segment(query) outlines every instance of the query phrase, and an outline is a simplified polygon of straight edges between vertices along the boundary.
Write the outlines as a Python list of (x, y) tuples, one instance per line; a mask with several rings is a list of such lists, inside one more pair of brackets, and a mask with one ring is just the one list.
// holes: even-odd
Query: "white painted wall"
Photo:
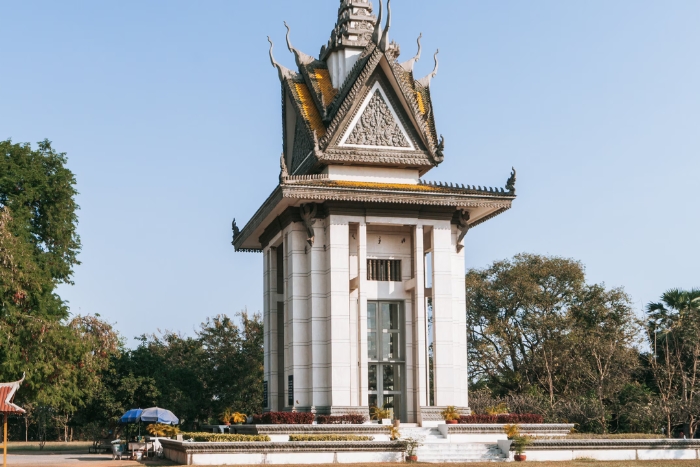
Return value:
[(419, 178), (419, 173), (417, 169), (405, 169), (378, 167), (354, 166), (342, 166), (335, 165), (324, 168), (323, 173), (328, 175), (328, 178), (332, 180), (355, 181), (381, 183), (406, 184), (418, 184)]
[(357, 61), (363, 49), (361, 48), (353, 49), (349, 48), (345, 48), (334, 51), (330, 54), (327, 60), (327, 63), (332, 84), (334, 88), (339, 89), (343, 84), (352, 68)]

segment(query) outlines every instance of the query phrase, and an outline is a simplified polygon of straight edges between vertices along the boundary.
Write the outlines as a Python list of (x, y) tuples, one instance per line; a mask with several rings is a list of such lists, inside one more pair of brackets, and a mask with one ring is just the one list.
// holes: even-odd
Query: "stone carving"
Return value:
[(287, 177), (289, 176), (285, 160), (284, 154), (282, 154), (280, 158), (280, 173), (279, 180), (280, 184), (284, 182)]
[(468, 223), (470, 219), (470, 215), (468, 211), (461, 210), (463, 211), (459, 211), (459, 228), (460, 234), (457, 240), (457, 246), (456, 248), (458, 254), (464, 247), (461, 242), (469, 231), (470, 227)]
[(313, 247), (314, 242), (315, 238), (315, 234), (313, 226), (315, 222), (314, 216), (315, 217), (317, 213), (317, 205), (313, 203), (309, 204), (304, 204), (300, 205), (300, 214), (303, 222), (307, 231), (307, 241), (309, 246)]
[(509, 178), (506, 183), (506, 189), (510, 194), (515, 195), (516, 191), (515, 187), (516, 179), (516, 172), (514, 168), (512, 168), (512, 172)]
[(236, 224), (236, 222), (235, 217), (232, 222), (232, 229), (233, 235), (231, 244), (234, 245), (235, 240), (238, 235), (239, 235), (240, 231), (240, 230)]
[(439, 163), (443, 161), (444, 159), (445, 140), (443, 135), (440, 135), (440, 140), (438, 144), (435, 153), (436, 151), (436, 162)]
[(411, 147), (396, 121), (389, 107), (383, 98), (379, 90), (375, 91), (363, 113), (345, 143), (353, 145), (374, 146), (409, 148)]

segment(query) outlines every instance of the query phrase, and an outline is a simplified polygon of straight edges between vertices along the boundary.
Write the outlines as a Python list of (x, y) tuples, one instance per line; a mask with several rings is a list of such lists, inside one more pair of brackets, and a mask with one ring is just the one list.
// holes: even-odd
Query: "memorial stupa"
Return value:
[(438, 70), (437, 52), (433, 72), (416, 80), (414, 66), (421, 56), (420, 37), (416, 56), (401, 62), (398, 45), (390, 40), (391, 6), (387, 5), (385, 22), (380, 0), (376, 16), (371, 1), (341, 0), (336, 24), (317, 58), (293, 47), (287, 26), (287, 46), (297, 65), (291, 70), (276, 61), (270, 41), (270, 58), (281, 82), (283, 143), (278, 185), (241, 230), (233, 221), (235, 251), (261, 253), (264, 264), (264, 411), (309, 411), (322, 414), (368, 413), (371, 406), (388, 408), (393, 419), (425, 425), (440, 420), (439, 411), (451, 405), (468, 414), (467, 338), (464, 287), (465, 265), (463, 243), (469, 230), (508, 210), (516, 196), (514, 170), (503, 189), (425, 180), (426, 173), (450, 157), (436, 128), (430, 89)]

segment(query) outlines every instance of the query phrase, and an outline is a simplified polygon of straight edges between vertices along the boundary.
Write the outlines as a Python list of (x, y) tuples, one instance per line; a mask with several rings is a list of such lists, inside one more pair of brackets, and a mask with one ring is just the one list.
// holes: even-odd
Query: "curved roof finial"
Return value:
[(421, 32), (417, 40), (418, 50), (416, 55), (411, 59), (401, 64), (404, 69), (409, 72), (412, 72), (416, 62), (420, 60), (422, 48), (421, 42), (422, 34)]
[(293, 53), (295, 57), (295, 59), (297, 66), (301, 66), (303, 64), (308, 64), (314, 61), (314, 58), (309, 56), (293, 47), (291, 43), (290, 36), (291, 29), (284, 20), (284, 25), (287, 30), (286, 38), (288, 50)]
[(418, 81), (419, 83), (425, 87), (429, 87), (432, 79), (437, 75), (439, 64), (438, 60), (439, 48), (434, 55), (435, 65), (433, 72)]
[(287, 21), (283, 21), (284, 26), (287, 30), (286, 39), (288, 50), (293, 53), (294, 53), (295, 50), (291, 43), (290, 36), (291, 29), (290, 28), (286, 22)]
[(381, 51), (386, 51), (389, 44), (389, 32), (391, 25), (391, 9), (390, 4), (391, 0), (387, 0), (387, 20), (385, 28), (383, 32), (381, 40), (379, 46)]
[(270, 44), (269, 55), (272, 66), (278, 70), (279, 79), (282, 81), (286, 78), (290, 77), (291, 73), (288, 69), (282, 66), (278, 63), (276, 61), (273, 54), (274, 43), (268, 35), (267, 37), (268, 41)]
[(382, 0), (379, 0), (379, 12), (372, 38), (372, 40), (375, 44), (379, 45), (382, 35), (381, 25), (383, 14)]

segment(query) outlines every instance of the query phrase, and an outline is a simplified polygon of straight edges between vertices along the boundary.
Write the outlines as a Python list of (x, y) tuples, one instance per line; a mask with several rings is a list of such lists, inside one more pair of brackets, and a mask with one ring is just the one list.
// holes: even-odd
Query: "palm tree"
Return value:
[(650, 361), (659, 393), (661, 404), (667, 420), (667, 435), (671, 435), (673, 415), (678, 412), (673, 406), (680, 407), (680, 418), (685, 424), (684, 432), (692, 437), (697, 429), (698, 421), (696, 406), (700, 397), (700, 289), (685, 290), (673, 289), (663, 293), (660, 302), (648, 303), (646, 311), (649, 319), (647, 328), (649, 340), (653, 347), (653, 356)]

